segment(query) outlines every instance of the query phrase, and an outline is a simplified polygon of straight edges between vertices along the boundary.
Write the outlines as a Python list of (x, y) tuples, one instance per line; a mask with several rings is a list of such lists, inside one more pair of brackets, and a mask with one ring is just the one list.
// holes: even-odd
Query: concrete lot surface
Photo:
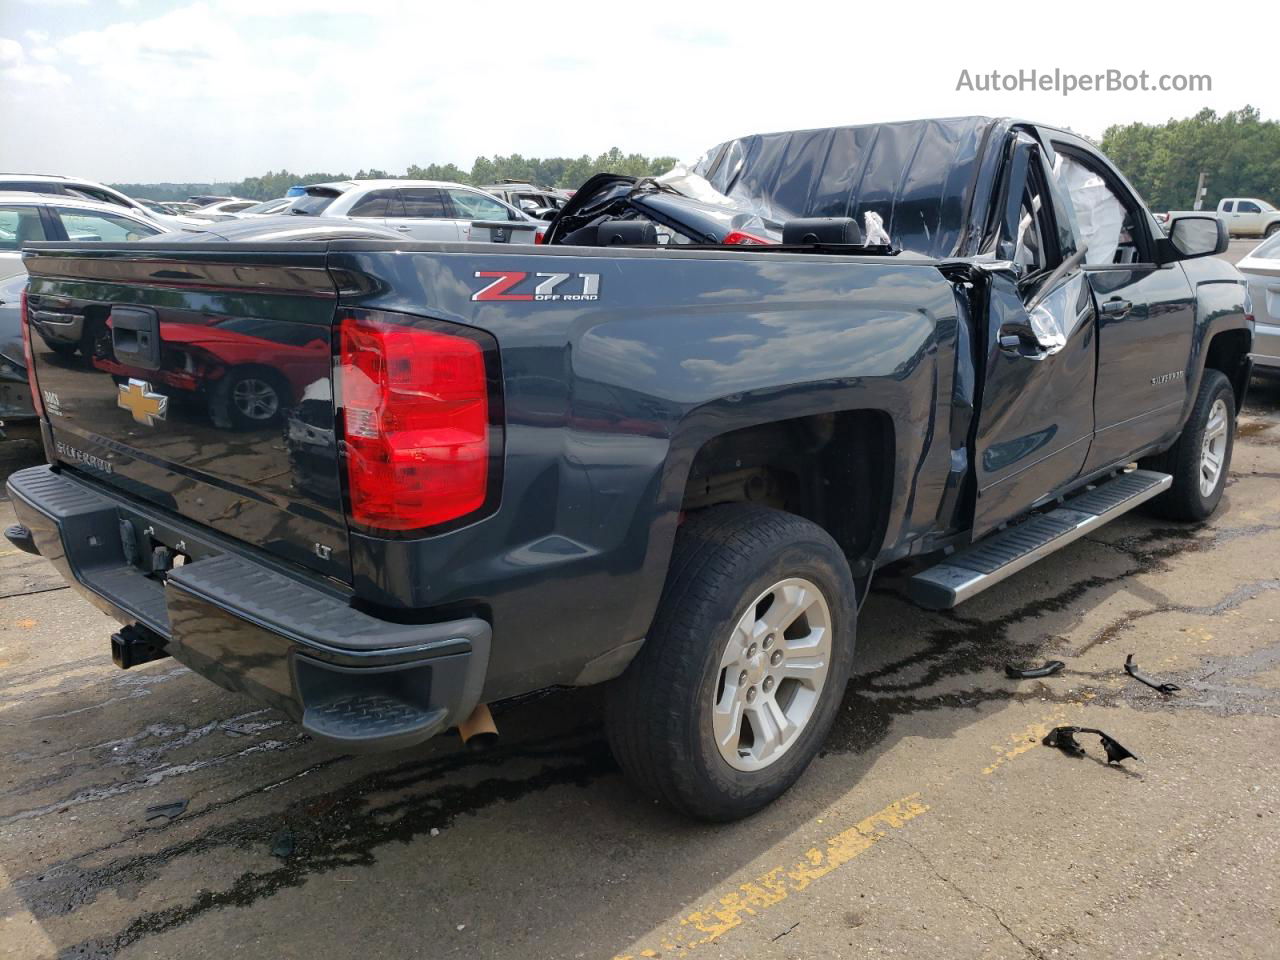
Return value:
[[(345, 758), (316, 746), (279, 715), (217, 688), (169, 660), (122, 672), (112, 667), (106, 642), (115, 625), (68, 589), (44, 561), (6, 548), (0, 567), (0, 957), (608, 958), (613, 957), (778, 958), (899, 956), (913, 958), (1277, 957), (1280, 929), (1280, 385), (1257, 380), (1243, 420), (1226, 501), (1213, 522), (1195, 527), (1131, 514), (945, 615), (914, 610), (893, 577), (878, 582), (861, 620), (859, 666), (824, 754), (781, 802), (746, 822), (716, 828), (684, 822), (638, 794), (621, 778), (600, 737), (596, 691), (556, 693), (500, 712), (500, 745), (486, 753), (463, 752), (451, 736), (403, 753)], [(1039, 744), (1046, 731), (1062, 722), (1103, 728), (1142, 758), (1108, 767), (1094, 737), (1079, 760)], [(1067, 671), (1046, 680), (1008, 680), (1003, 665), (1062, 658)], [(1182, 690), (1167, 697), (1125, 676), (1125, 654)], [(186, 800), (175, 818), (146, 819), (148, 806)]]

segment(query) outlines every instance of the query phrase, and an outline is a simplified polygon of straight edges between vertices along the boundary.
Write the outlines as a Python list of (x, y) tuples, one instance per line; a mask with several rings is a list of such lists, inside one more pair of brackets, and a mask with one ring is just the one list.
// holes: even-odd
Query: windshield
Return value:
[(293, 214), (315, 216), (323, 212), (340, 194), (337, 190), (309, 188), (305, 195), (296, 198), (290, 207), (289, 212)]
[(1262, 243), (1251, 252), (1248, 256), (1252, 258), (1267, 259), (1280, 259), (1280, 233), (1277, 233)]
[(243, 209), (241, 212), (247, 214), (264, 214), (282, 212), (288, 207), (291, 201), (290, 198), (277, 198), (252, 205)]

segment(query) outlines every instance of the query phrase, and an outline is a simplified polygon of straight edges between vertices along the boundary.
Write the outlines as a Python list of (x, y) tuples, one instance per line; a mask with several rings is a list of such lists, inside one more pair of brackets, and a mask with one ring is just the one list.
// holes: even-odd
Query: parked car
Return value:
[(182, 217), (157, 212), (142, 203), (100, 183), (72, 177), (26, 174), (0, 174), (0, 191), (35, 193), (75, 199), (86, 199), (118, 207), (158, 224), (168, 230), (181, 229), (191, 223)]
[[(1242, 237), (1271, 237), (1280, 231), (1280, 211), (1266, 201), (1255, 198), (1225, 198), (1220, 200), (1214, 213), (1225, 222), (1231, 236)], [(1170, 218), (1198, 213), (1194, 211), (1171, 211), (1164, 215), (1166, 221)]]
[(187, 215), (191, 219), (201, 221), (217, 221), (234, 218), (247, 209), (258, 205), (255, 201), (237, 198), (217, 201), (192, 211)]
[[(604, 219), (571, 228), (554, 246), (424, 245), (375, 240), (258, 244), (149, 240), (145, 262), (120, 255), (138, 248), (56, 243), (28, 249), (29, 309), (106, 314), (102, 356), (133, 368), (127, 380), (35, 350), (33, 371), (52, 463), (10, 477), (14, 545), (44, 555), (91, 601), (124, 624), (111, 643), (121, 667), (170, 655), (219, 684), (283, 709), (317, 740), (343, 750), (407, 747), (485, 711), (480, 705), (559, 685), (611, 684), (605, 697), (608, 735), (625, 774), (682, 812), (717, 821), (748, 815), (789, 789), (819, 750), (840, 707), (855, 658), (856, 617), (878, 569), (911, 558), (907, 593), (924, 607), (952, 607), (1143, 502), (1171, 518), (1202, 521), (1218, 508), (1228, 476), (1237, 410), (1249, 382), (1252, 327), (1243, 277), (1221, 258), (1227, 232), (1213, 216), (1176, 217), (1166, 238), (1123, 176), (1088, 140), (1052, 127), (978, 117), (743, 137), (723, 146), (698, 175), (749, 211), (783, 221), (783, 244), (658, 244), (655, 222)], [(262, 368), (303, 389), (316, 417), (285, 417), (292, 438), (282, 445), (279, 426), (225, 434), (165, 395), (165, 381), (188, 373), (188, 340), (224, 329), (251, 336)], [(893, 243), (848, 242), (874, 212)], [(273, 367), (298, 351), (313, 350), (294, 377)], [(1057, 165), (1077, 164), (1086, 176), (1056, 178)], [(170, 344), (168, 324), (189, 328)]]
[(562, 194), (552, 190), (541, 189), (528, 182), (511, 180), (507, 180), (496, 184), (485, 185), (479, 188), (538, 220), (551, 220), (569, 199)]
[(1236, 265), (1248, 282), (1256, 325), (1253, 360), (1259, 371), (1274, 375), (1280, 374), (1280, 233), (1274, 233), (1240, 260)]
[[(303, 241), (316, 242), (335, 240), (374, 239), (404, 241), (401, 234), (379, 224), (337, 218), (315, 217), (299, 220), (283, 217), (237, 219), (206, 223), (199, 229), (156, 238), (155, 242), (197, 243), (223, 241), (270, 243)], [(149, 245), (153, 240), (144, 240), (143, 244)]]
[(306, 186), (302, 195), (295, 197), (289, 212), (293, 215), (342, 217), (377, 223), (393, 229), (415, 240), (534, 243), (545, 226), (507, 203), (474, 188), (454, 183), (420, 180), (350, 180)]
[(152, 219), (120, 206), (63, 195), (42, 193), (0, 193), (0, 279), (24, 273), (20, 250), (25, 243), (37, 241), (75, 240), (92, 241), (127, 241), (166, 232), (166, 228)]
[(222, 195), (194, 195), (188, 197), (188, 202), (194, 205), (194, 209), (199, 209), (210, 205), (217, 202), (232, 200), (238, 199), (233, 197)]
[(22, 294), (26, 287), (27, 278), (24, 272), (0, 281), (0, 438), (16, 424), (23, 424), (34, 421), (36, 417), (28, 376), (26, 354), (23, 342), (21, 303)]
[(253, 218), (286, 214), (293, 202), (294, 198), (284, 197), (269, 200), (254, 204), (244, 208), (232, 215), (237, 218)]

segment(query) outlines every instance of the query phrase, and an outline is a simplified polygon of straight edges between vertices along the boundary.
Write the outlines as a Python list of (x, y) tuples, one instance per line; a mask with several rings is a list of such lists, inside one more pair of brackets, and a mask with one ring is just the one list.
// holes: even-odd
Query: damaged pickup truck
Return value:
[[(910, 594), (926, 607), (952, 607), (1142, 502), (1186, 521), (1207, 518), (1223, 498), (1238, 408), (1249, 380), (1252, 321), (1242, 278), (1221, 259), (1226, 234), (1213, 216), (1180, 216), (1164, 235), (1126, 180), (1089, 143), (1066, 131), (1010, 120), (967, 118), (756, 135), (719, 146), (690, 172), (727, 203), (647, 184), (595, 184), (557, 215), (543, 247), (341, 239), (305, 244), (237, 242), (41, 243), (26, 248), (29, 369), (50, 464), (13, 474), (8, 487), (19, 520), (8, 539), (49, 559), (90, 601), (126, 625), (111, 640), (121, 667), (170, 655), (218, 684), (284, 710), (316, 738), (341, 750), (406, 747), (466, 721), (487, 704), (549, 687), (608, 683), (607, 732), (622, 769), (640, 786), (692, 816), (724, 821), (754, 812), (792, 786), (822, 745), (855, 664), (856, 617), (877, 569), (911, 560)], [(760, 219), (714, 236), (672, 241), (692, 202)], [(75, 318), (89, 331), (88, 349), (73, 357), (46, 350), (29, 325)], [(218, 417), (229, 402), (245, 412), (268, 391), (279, 401), (267, 417)], [(756, 243), (728, 242), (737, 229), (774, 231)]]

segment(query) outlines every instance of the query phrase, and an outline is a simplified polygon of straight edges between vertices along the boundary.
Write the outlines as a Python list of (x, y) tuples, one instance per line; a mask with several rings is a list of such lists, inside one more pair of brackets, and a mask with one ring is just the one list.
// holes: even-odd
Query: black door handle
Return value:
[(161, 344), (158, 317), (154, 310), (145, 308), (115, 307), (110, 314), (113, 350), (118, 361), (127, 365), (148, 369), (158, 369), (161, 364)]
[(1032, 329), (1029, 324), (1020, 322), (1010, 322), (1002, 325), (999, 329), (997, 339), (999, 347), (1004, 350), (1025, 355), (1026, 350), (1040, 350), (1039, 344)]
[(1128, 315), (1131, 310), (1133, 305), (1131, 301), (1120, 298), (1114, 298), (1103, 303), (1101, 309), (1101, 313), (1106, 317), (1112, 319), (1120, 319)]

